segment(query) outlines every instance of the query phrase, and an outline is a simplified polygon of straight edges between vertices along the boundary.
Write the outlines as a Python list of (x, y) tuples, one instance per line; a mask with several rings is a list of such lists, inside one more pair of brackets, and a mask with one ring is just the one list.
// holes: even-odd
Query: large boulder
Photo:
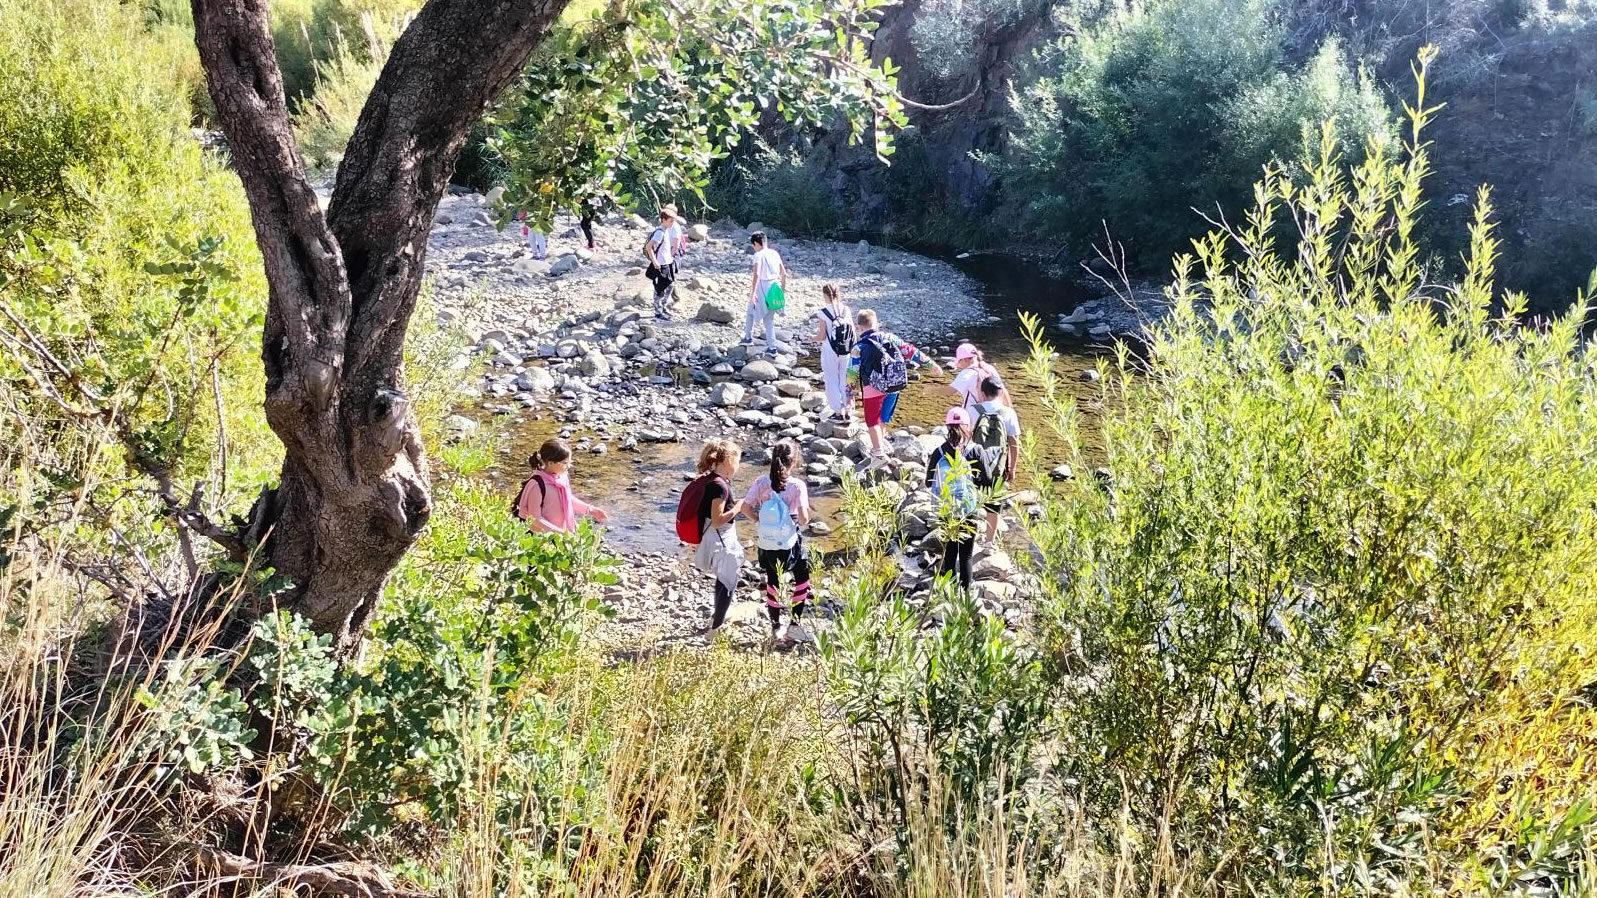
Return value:
[(743, 400), (745, 393), (745, 388), (738, 384), (730, 382), (721, 382), (711, 388), (710, 393), (711, 402), (720, 407), (730, 407), (739, 405)]
[(753, 382), (764, 381), (774, 381), (780, 376), (775, 364), (764, 359), (748, 362), (741, 371), (739, 376), (744, 380)]
[(808, 385), (802, 381), (798, 380), (785, 380), (777, 383), (776, 386), (781, 395), (792, 398), (798, 398), (803, 396), (808, 390)]
[(596, 350), (591, 350), (583, 357), (580, 363), (580, 367), (583, 373), (589, 377), (608, 376), (611, 372), (611, 365), (608, 359)]
[(548, 262), (541, 260), (526, 258), (513, 263), (512, 269), (515, 274), (528, 277), (540, 277), (550, 274), (551, 266)]
[(581, 265), (580, 259), (574, 254), (567, 254), (562, 256), (550, 265), (548, 272), (549, 277), (560, 277), (578, 270)]
[(692, 225), (687, 230), (687, 236), (690, 241), (695, 242), (704, 242), (708, 240), (710, 235), (709, 227), (701, 223)]
[(734, 314), (729, 310), (709, 302), (704, 302), (700, 307), (694, 317), (696, 321), (724, 324), (731, 324), (735, 319)]
[(545, 393), (554, 390), (555, 382), (553, 377), (546, 368), (537, 367), (527, 369), (517, 376), (515, 383), (517, 389), (528, 392), (539, 393)]

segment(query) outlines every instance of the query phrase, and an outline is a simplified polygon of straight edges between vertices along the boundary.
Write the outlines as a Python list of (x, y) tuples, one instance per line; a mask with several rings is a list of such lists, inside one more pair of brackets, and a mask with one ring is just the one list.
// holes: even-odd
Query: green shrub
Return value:
[(792, 234), (821, 237), (833, 234), (842, 224), (841, 211), (825, 181), (825, 167), (815, 160), (796, 153), (783, 153), (757, 142), (752, 149), (721, 161), (714, 167), (701, 199), (691, 191), (685, 191), (677, 197), (687, 212), (701, 216), (724, 215), (743, 222), (758, 221)]
[(314, 62), (314, 91), (301, 99), (293, 118), (295, 136), (303, 159), (311, 169), (331, 173), (340, 161), (367, 99), (380, 74), (387, 57), (387, 49), (371, 26), (368, 18), (360, 53), (356, 51), (348, 38), (341, 35), (335, 36), (330, 54)]
[[(563, 749), (551, 742), (565, 726), (535, 687), (570, 659), (585, 616), (601, 612), (592, 588), (615, 580), (595, 532), (587, 528), (571, 536), (532, 534), (505, 512), (505, 498), (481, 487), (460, 485), (440, 492), (440, 512), (426, 539), (395, 574), (373, 635), (372, 661), (319, 682), (317, 702), (285, 703), (304, 730), (313, 772), (348, 816), (349, 829), (379, 833), (395, 824), (400, 807), (419, 809), (433, 826), (449, 826), (472, 796), (473, 760), (487, 753), (530, 766)], [(295, 669), (316, 669), (327, 646), (280, 639), (270, 645), (297, 647)], [(525, 795), (507, 794), (494, 817), (507, 821), (525, 804)], [(527, 786), (556, 784), (529, 780)]]
[(1342, 124), (1338, 150), (1357, 156), (1367, 138), (1385, 138), (1388, 120), (1375, 85), (1351, 72), (1337, 45), (1328, 43), (1303, 70), (1291, 70), (1282, 57), (1283, 34), (1271, 0), (1153, 0), (1118, 8), (1045, 49), (1034, 62), (1035, 76), (1011, 98), (1016, 120), (1011, 154), (995, 163), (1008, 176), (1008, 194), (1034, 228), (1049, 233), (1048, 242), (1068, 241), (1080, 253), (1108, 227), (1116, 241), (1123, 241), (1134, 263), (1162, 259), (1183, 247), (1202, 222), (1192, 208), (1210, 215), (1245, 204), (1249, 186), (1268, 160), (1293, 157), (1305, 134), (1313, 136), (1319, 123), (1335, 116)]
[[(986, 615), (975, 597), (943, 577), (923, 607), (912, 607), (898, 590), (881, 602), (883, 583), (865, 575), (853, 579), (845, 610), (834, 632), (823, 634), (821, 644), (831, 699), (847, 728), (850, 776), (837, 779), (834, 798), (864, 832), (876, 824), (904, 839), (915, 822), (927, 816), (953, 824), (983, 806), (1002, 806), (1032, 774), (1033, 758), (1049, 709), (1038, 657), (1006, 632), (1003, 617)], [(916, 806), (934, 795), (940, 804), (934, 808)], [(922, 630), (935, 618), (941, 625), (928, 633)]]
[[(29, 377), (63, 382), (71, 402), (118, 409), (145, 458), (181, 478), (215, 479), (206, 501), (226, 503), (254, 493), (273, 468), (279, 450), (258, 413), (261, 371), (257, 344), (265, 288), (245, 198), (234, 175), (200, 149), (188, 133), (190, 109), (178, 77), (182, 61), (170, 42), (148, 33), (135, 10), (109, 0), (2, 1), (0, 39), (0, 193), (11, 197), (0, 217), (0, 302), (70, 370), (69, 378), (11, 342), (0, 358), (0, 394), (20, 414), (3, 419), (5, 443), (57, 478), (58, 499), (94, 483), (85, 500), (129, 530), (123, 536), (160, 542), (172, 537), (141, 494), (120, 477), (101, 485), (102, 477), (125, 472), (124, 451), (106, 445), (107, 434), (69, 414)], [(12, 340), (22, 336), (8, 320)], [(131, 489), (138, 501), (122, 502)]]
[[(1249, 217), (1178, 260), (1171, 317), (1152, 328), (1144, 362), (1121, 353), (1118, 378), (1104, 378), (1102, 438), (1113, 487), (1071, 482), (1048, 501), (1033, 534), (1041, 548), (1047, 651), (1061, 700), (1059, 769), (1111, 845), (1130, 831), (1136, 862), (1149, 871), (1168, 863), (1251, 893), (1577, 893), (1596, 842), (1590, 762), (1579, 759), (1597, 725), (1589, 694), (1597, 592), (1597, 393), (1580, 331), (1583, 308), (1536, 330), (1520, 326), (1523, 297), (1494, 295), (1495, 241), (1483, 192), (1464, 280), (1443, 289), (1421, 287), (1412, 235), (1427, 163), (1419, 132), (1427, 115), (1422, 83), (1405, 161), (1372, 144), (1364, 163), (1345, 170), (1328, 129), (1301, 185), (1277, 167), (1266, 174)], [(1060, 440), (1077, 447), (1074, 417), (1039, 341), (1029, 369), (1042, 383)], [(1277, 247), (1271, 240), (1282, 218), (1302, 226), (1301, 239)]]
[[(272, 5), (272, 29), (287, 98), (292, 108), (296, 108), (320, 89), (324, 67), (342, 65), (339, 58), (349, 53), (355, 65), (369, 63), (385, 55), (387, 47), (401, 34), (411, 15), (422, 7), (422, 0), (279, 0)], [(362, 40), (359, 35), (368, 35), (370, 39)]]

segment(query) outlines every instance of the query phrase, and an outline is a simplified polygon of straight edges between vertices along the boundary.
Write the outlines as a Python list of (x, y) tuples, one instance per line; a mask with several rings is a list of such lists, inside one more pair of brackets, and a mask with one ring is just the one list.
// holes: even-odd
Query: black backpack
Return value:
[(519, 520), (526, 520), (520, 516), (519, 508), (520, 500), (530, 482), (537, 482), (540, 492), (540, 509), (543, 500), (547, 493), (547, 487), (542, 479), (537, 473), (523, 482), (523, 483), (516, 493), (510, 507), (511, 516)]
[(828, 342), (835, 355), (842, 356), (849, 356), (856, 341), (854, 324), (846, 318), (835, 318), (829, 308), (822, 308), (821, 313), (830, 324), (828, 331)]
[(979, 412), (972, 431), (972, 442), (980, 454), (977, 477), (980, 487), (991, 487), (1002, 479), (1007, 459), (1007, 436), (1004, 430), (1003, 421), (998, 412)]

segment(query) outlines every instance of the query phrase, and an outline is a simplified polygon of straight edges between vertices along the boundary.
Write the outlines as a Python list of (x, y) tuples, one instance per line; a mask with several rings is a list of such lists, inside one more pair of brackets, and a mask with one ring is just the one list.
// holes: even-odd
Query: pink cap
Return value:
[(955, 356), (956, 360), (962, 360), (974, 357), (977, 353), (977, 348), (971, 342), (963, 342), (955, 350)]
[(944, 423), (951, 425), (971, 425), (971, 418), (967, 410), (962, 407), (953, 407), (948, 410)]

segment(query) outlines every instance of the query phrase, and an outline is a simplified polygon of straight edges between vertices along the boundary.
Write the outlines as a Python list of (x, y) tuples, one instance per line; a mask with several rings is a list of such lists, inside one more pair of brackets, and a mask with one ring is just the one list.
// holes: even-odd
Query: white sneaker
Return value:
[(785, 634), (785, 639), (794, 643), (810, 643), (814, 641), (813, 637), (799, 622), (793, 622), (788, 625)]

